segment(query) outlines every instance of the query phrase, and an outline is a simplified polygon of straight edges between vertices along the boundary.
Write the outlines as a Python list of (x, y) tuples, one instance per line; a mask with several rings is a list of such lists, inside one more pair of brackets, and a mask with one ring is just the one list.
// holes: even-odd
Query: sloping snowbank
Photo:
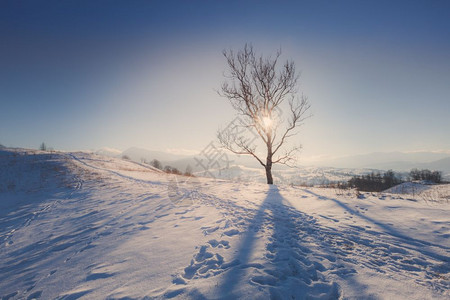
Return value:
[(396, 194), (400, 194), (404, 195), (409, 196), (409, 199), (420, 201), (423, 201), (427, 203), (435, 203), (450, 204), (450, 184), (436, 184), (420, 182), (407, 182), (393, 187), (385, 191), (385, 193)]
[(424, 184), (421, 182), (405, 182), (388, 189), (385, 191), (386, 193), (399, 194), (408, 194), (415, 195), (420, 193), (431, 188), (431, 185)]

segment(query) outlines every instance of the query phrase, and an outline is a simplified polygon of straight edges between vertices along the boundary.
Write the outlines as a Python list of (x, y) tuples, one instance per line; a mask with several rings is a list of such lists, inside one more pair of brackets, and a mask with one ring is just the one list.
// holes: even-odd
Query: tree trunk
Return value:
[(273, 184), (273, 179), (271, 170), (272, 166), (272, 149), (271, 144), (268, 144), (267, 147), (268, 147), (268, 151), (267, 155), (265, 168), (266, 172), (267, 184)]
[(267, 154), (265, 168), (266, 172), (267, 184), (273, 184), (273, 179), (271, 170), (272, 166), (272, 156), (273, 156), (271, 140), (271, 133), (269, 133), (267, 137), (269, 142), (268, 141), (266, 145), (267, 147)]
[(273, 184), (273, 179), (271, 171), (271, 165), (266, 165), (265, 169), (266, 171), (267, 184)]

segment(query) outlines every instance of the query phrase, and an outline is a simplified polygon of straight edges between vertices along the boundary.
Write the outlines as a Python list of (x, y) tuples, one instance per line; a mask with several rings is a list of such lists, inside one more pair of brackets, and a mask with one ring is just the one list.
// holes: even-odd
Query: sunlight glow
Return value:
[(265, 129), (271, 129), (273, 124), (273, 120), (271, 118), (267, 117), (263, 117), (262, 120), (263, 125)]

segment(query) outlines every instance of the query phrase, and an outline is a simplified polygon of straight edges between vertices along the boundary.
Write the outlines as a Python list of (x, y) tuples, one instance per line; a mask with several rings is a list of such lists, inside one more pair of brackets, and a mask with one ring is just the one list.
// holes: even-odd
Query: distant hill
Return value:
[(428, 163), (419, 164), (417, 167), (417, 168), (422, 169), (426, 169), (442, 171), (445, 174), (443, 175), (449, 177), (450, 173), (450, 157), (449, 157)]
[(323, 166), (346, 168), (370, 168), (386, 170), (388, 169), (392, 169), (400, 171), (406, 171), (412, 168), (434, 163), (439, 166), (438, 161), (443, 159), (450, 158), (449, 153), (421, 152), (413, 152), (409, 153), (401, 152), (377, 152), (368, 154), (360, 155), (348, 156), (330, 160), (319, 162), (318, 165)]
[(155, 151), (134, 147), (132, 147), (122, 152), (122, 155), (127, 155), (131, 159), (136, 161), (140, 161), (142, 158), (147, 160), (148, 161), (155, 159), (162, 161), (173, 161), (186, 158), (187, 156), (182, 155), (178, 155), (166, 152), (160, 151)]
[[(201, 153), (194, 155), (183, 155), (168, 153), (170, 152), (149, 150), (141, 148), (132, 147), (118, 154), (118, 155), (113, 152), (104, 151), (104, 155), (116, 157), (126, 155), (133, 160), (139, 162), (143, 159), (147, 160), (149, 162), (154, 159), (161, 161), (163, 165), (169, 165), (178, 169), (184, 171), (189, 164), (196, 172), (204, 170), (198, 161), (203, 159), (204, 164), (207, 164), (207, 158)], [(252, 157), (243, 155), (240, 156), (229, 154), (227, 157), (222, 157), (222, 161), (219, 162), (222, 168), (227, 167), (227, 161), (228, 163), (228, 167), (235, 165), (242, 165), (248, 167), (260, 167), (259, 163)], [(108, 149), (107, 147), (102, 149)]]
[(107, 156), (114, 157), (119, 157), (122, 155), (122, 151), (116, 149), (105, 147), (100, 149), (96, 151), (95, 150), (95, 154)]
[[(288, 169), (282, 166), (277, 166), (278, 171), (274, 171), (274, 176), (279, 176), (278, 180), (286, 182), (304, 182), (316, 184), (330, 180), (346, 180), (350, 174), (356, 174), (365, 173), (369, 170), (387, 170), (391, 169), (400, 172), (408, 172), (414, 168), (435, 170), (442, 171), (445, 179), (450, 179), (450, 156), (445, 153), (423, 152), (406, 153), (400, 152), (378, 152), (369, 154), (344, 157), (337, 159), (320, 162), (304, 170), (308, 169), (305, 175), (297, 170)], [(185, 171), (187, 166), (191, 166), (194, 172), (201, 174), (205, 170), (199, 162), (199, 159), (203, 164), (208, 164), (207, 158), (201, 153), (191, 156), (175, 154), (163, 151), (155, 151), (134, 147), (132, 147), (122, 152), (109, 148), (102, 148), (95, 153), (109, 156), (118, 157), (126, 155), (136, 162), (140, 162), (143, 158), (149, 162), (154, 159), (158, 160), (165, 166), (169, 165), (176, 168), (181, 171)], [(230, 154), (219, 162), (222, 170), (227, 168), (227, 159), (229, 171), (221, 171), (221, 175), (217, 174), (217, 177), (230, 179), (235, 178), (248, 178), (261, 177), (263, 182), (265, 177), (261, 175), (262, 168), (258, 162), (252, 157), (242, 155), (240, 156)], [(333, 176), (336, 172), (340, 173), (347, 168), (348, 172), (347, 176)], [(314, 175), (314, 180), (311, 179), (311, 170), (315, 170), (319, 174)], [(214, 169), (219, 166), (215, 165), (210, 168)]]

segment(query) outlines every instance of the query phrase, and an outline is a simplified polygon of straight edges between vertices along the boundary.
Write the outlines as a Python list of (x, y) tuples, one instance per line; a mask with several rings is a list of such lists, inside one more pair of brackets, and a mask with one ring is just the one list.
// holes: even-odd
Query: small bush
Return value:
[(169, 166), (165, 166), (164, 168), (164, 172), (171, 174), (180, 175), (182, 175), (182, 173), (176, 168)]
[(157, 159), (153, 159), (150, 163), (150, 165), (157, 169), (162, 170), (163, 168), (162, 163), (158, 160)]

